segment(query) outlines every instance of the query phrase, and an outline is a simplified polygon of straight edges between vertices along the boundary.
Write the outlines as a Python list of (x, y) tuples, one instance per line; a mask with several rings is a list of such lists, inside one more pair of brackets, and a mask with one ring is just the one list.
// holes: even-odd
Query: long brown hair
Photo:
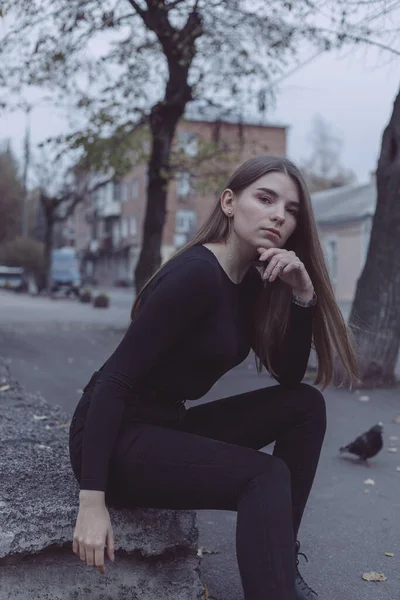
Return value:
[[(318, 368), (314, 384), (321, 384), (323, 389), (332, 382), (334, 375), (334, 357), (335, 351), (342, 363), (350, 385), (358, 385), (358, 367), (354, 349), (352, 331), (346, 324), (335, 299), (319, 238), (309, 193), (305, 182), (298, 168), (287, 158), (261, 155), (251, 158), (238, 167), (229, 180), (226, 186), (238, 197), (242, 191), (267, 173), (279, 171), (287, 174), (297, 186), (300, 202), (300, 211), (296, 229), (285, 245), (286, 249), (293, 250), (303, 263), (312, 281), (318, 300), (313, 310), (313, 344), (318, 360)], [(259, 374), (264, 364), (272, 375), (276, 375), (272, 366), (273, 356), (279, 349), (288, 327), (291, 301), (291, 289), (277, 278), (273, 283), (265, 286), (258, 300), (253, 320), (252, 344), (256, 354), (256, 364)], [(191, 240), (173, 255), (168, 262), (195, 245), (209, 243), (226, 242), (232, 233), (231, 221), (222, 210), (219, 199), (209, 217)], [(164, 263), (140, 290), (132, 307), (131, 316), (133, 318), (139, 306), (140, 300), (145, 290), (152, 280), (167, 263)]]

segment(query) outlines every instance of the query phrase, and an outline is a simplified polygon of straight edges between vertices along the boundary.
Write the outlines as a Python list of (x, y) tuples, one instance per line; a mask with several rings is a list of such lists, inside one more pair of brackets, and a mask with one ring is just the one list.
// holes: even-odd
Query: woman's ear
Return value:
[(221, 206), (224, 212), (228, 211), (229, 209), (233, 210), (233, 205), (234, 195), (232, 191), (228, 188), (222, 192), (220, 199), (221, 205)]

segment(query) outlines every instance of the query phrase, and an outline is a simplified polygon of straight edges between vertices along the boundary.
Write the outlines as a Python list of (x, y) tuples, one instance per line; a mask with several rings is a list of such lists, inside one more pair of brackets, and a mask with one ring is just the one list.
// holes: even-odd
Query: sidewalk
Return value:
[[(300, 570), (306, 580), (319, 594), (318, 600), (400, 600), (400, 470), (400, 425), (392, 421), (400, 412), (400, 389), (364, 391), (358, 394), (329, 387), (324, 393), (327, 405), (328, 426), (316, 477), (299, 534), (302, 552), (306, 553), (309, 563), (300, 556)], [(39, 390), (48, 401), (61, 405), (70, 415), (79, 397), (79, 390), (93, 371), (117, 344), (127, 323), (129, 309), (115, 306), (103, 311), (72, 301), (52, 301), (45, 298), (29, 298), (3, 292), (0, 296), (0, 354), (13, 358), (11, 369), (16, 377), (33, 392)], [(243, 600), (235, 553), (236, 514), (231, 511), (198, 511), (200, 544), (205, 550), (202, 563), (203, 581), (208, 584), (211, 600)], [(244, 363), (221, 378), (200, 403), (273, 384), (267, 373), (258, 378), (250, 355)], [(384, 448), (372, 461), (369, 469), (357, 461), (339, 456), (338, 448), (380, 421), (384, 424)], [(386, 581), (379, 583), (363, 581), (362, 574), (370, 571), (385, 573)], [(398, 448), (398, 452), (388, 452), (390, 446)], [(128, 294), (126, 300), (127, 308), (131, 302)], [(394, 557), (385, 556), (385, 552), (394, 553)], [(370, 478), (375, 484), (365, 483)], [(271, 452), (272, 446), (264, 451)]]
[(39, 323), (48, 322), (87, 322), (114, 325), (118, 327), (128, 326), (130, 319), (129, 314), (133, 300), (129, 294), (119, 295), (109, 291), (111, 298), (109, 309), (96, 309), (90, 304), (84, 304), (73, 298), (68, 299), (63, 297), (52, 299), (45, 296), (31, 296), (0, 290), (0, 309), (3, 313), (7, 313), (7, 322), (18, 323), (35, 322)]

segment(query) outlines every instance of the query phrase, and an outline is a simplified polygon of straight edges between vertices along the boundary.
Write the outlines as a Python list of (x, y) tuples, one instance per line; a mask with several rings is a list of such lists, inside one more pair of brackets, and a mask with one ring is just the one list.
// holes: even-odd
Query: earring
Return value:
[(229, 216), (233, 213), (232, 212), (231, 210), (228, 210), (228, 214)]

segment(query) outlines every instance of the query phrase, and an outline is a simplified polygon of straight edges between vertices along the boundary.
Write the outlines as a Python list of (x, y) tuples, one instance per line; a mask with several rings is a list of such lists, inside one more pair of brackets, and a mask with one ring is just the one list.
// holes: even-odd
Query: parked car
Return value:
[(11, 289), (19, 291), (23, 288), (25, 284), (24, 275), (24, 269), (21, 267), (12, 267), (0, 265), (0, 288)]
[(80, 296), (81, 283), (81, 279), (78, 260), (75, 249), (70, 247), (63, 247), (52, 251), (51, 274), (51, 289), (52, 293), (62, 292), (68, 295), (73, 294), (78, 297)]

